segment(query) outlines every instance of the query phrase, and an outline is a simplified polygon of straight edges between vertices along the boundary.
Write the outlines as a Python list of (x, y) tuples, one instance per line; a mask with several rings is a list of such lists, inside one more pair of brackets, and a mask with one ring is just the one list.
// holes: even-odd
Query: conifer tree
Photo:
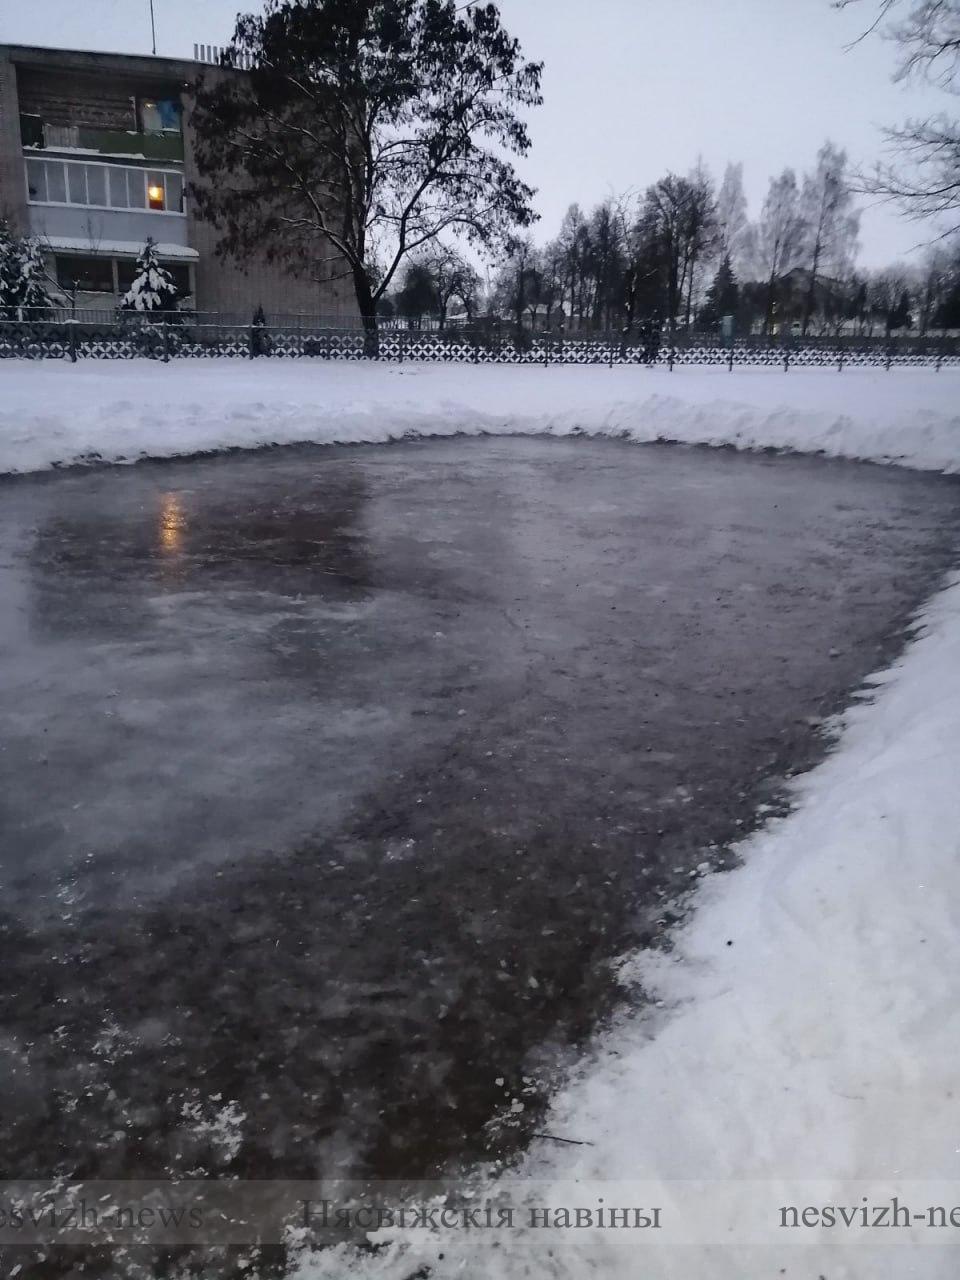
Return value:
[(706, 325), (718, 325), (723, 315), (735, 315), (739, 306), (739, 285), (732, 268), (729, 254), (724, 254), (713, 281), (707, 292), (704, 305), (700, 313), (700, 321)]
[(17, 308), (19, 319), (31, 319), (38, 311), (42, 311), (51, 305), (46, 285), (47, 275), (40, 241), (35, 237), (27, 237), (19, 243), (19, 272)]
[(12, 233), (6, 221), (0, 219), (0, 319), (15, 319), (19, 295), (20, 259), (19, 243)]
[(175, 310), (178, 291), (170, 275), (160, 264), (155, 242), (149, 237), (137, 260), (135, 277), (130, 288), (121, 301), (121, 310), (145, 313)]

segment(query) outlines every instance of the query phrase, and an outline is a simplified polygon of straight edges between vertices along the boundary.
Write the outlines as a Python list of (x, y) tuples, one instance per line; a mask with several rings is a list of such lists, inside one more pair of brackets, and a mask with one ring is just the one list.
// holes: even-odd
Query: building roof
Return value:
[(112, 72), (130, 74), (152, 79), (194, 79), (203, 64), (190, 59), (176, 59), (168, 57), (126, 53), (63, 49), (52, 47), (4, 44), (0, 43), (0, 57), (21, 66), (45, 69), (58, 69), (99, 74)]

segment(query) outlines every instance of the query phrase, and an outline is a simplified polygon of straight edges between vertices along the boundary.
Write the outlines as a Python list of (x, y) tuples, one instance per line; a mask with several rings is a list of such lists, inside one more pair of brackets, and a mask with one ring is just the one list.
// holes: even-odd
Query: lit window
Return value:
[(25, 175), (28, 198), (31, 203), (56, 203), (101, 208), (150, 210), (178, 214), (183, 214), (183, 178), (178, 172), (152, 171), (116, 165), (98, 165), (30, 158), (25, 161)]
[(147, 175), (147, 193), (149, 208), (156, 211), (164, 211), (166, 207), (164, 180), (164, 175), (152, 173)]

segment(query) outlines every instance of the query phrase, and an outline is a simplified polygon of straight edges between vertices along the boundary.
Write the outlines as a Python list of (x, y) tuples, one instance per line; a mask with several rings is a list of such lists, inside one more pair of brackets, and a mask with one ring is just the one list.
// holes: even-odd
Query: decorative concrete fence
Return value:
[(903, 337), (741, 338), (725, 344), (714, 335), (682, 335), (672, 340), (622, 332), (572, 334), (520, 331), (488, 325), (435, 330), (384, 328), (373, 334), (360, 329), (311, 326), (202, 323), (176, 318), (159, 322), (133, 316), (108, 322), (74, 321), (0, 321), (0, 358), (121, 359), (145, 357), (167, 362), (185, 358), (230, 357), (241, 359), (315, 358), (329, 360), (365, 360), (526, 364), (567, 364), (675, 366), (696, 365), (728, 367), (814, 368), (879, 367), (927, 367), (960, 366), (960, 339)]

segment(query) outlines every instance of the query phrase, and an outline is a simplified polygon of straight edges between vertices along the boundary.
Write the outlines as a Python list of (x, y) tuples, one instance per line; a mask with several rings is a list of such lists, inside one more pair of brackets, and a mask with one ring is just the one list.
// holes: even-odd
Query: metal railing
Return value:
[(340, 327), (206, 323), (178, 315), (175, 323), (131, 314), (122, 320), (0, 321), (0, 358), (118, 359), (144, 357), (165, 361), (185, 358), (226, 357), (249, 359), (312, 358), (331, 360), (367, 360), (490, 363), (537, 365), (566, 364), (674, 366), (701, 365), (722, 367), (822, 368), (960, 367), (960, 338), (741, 338), (727, 344), (709, 335), (689, 335), (669, 341), (655, 335), (618, 332), (595, 334), (534, 333), (487, 325), (440, 330), (381, 329), (376, 332)]

